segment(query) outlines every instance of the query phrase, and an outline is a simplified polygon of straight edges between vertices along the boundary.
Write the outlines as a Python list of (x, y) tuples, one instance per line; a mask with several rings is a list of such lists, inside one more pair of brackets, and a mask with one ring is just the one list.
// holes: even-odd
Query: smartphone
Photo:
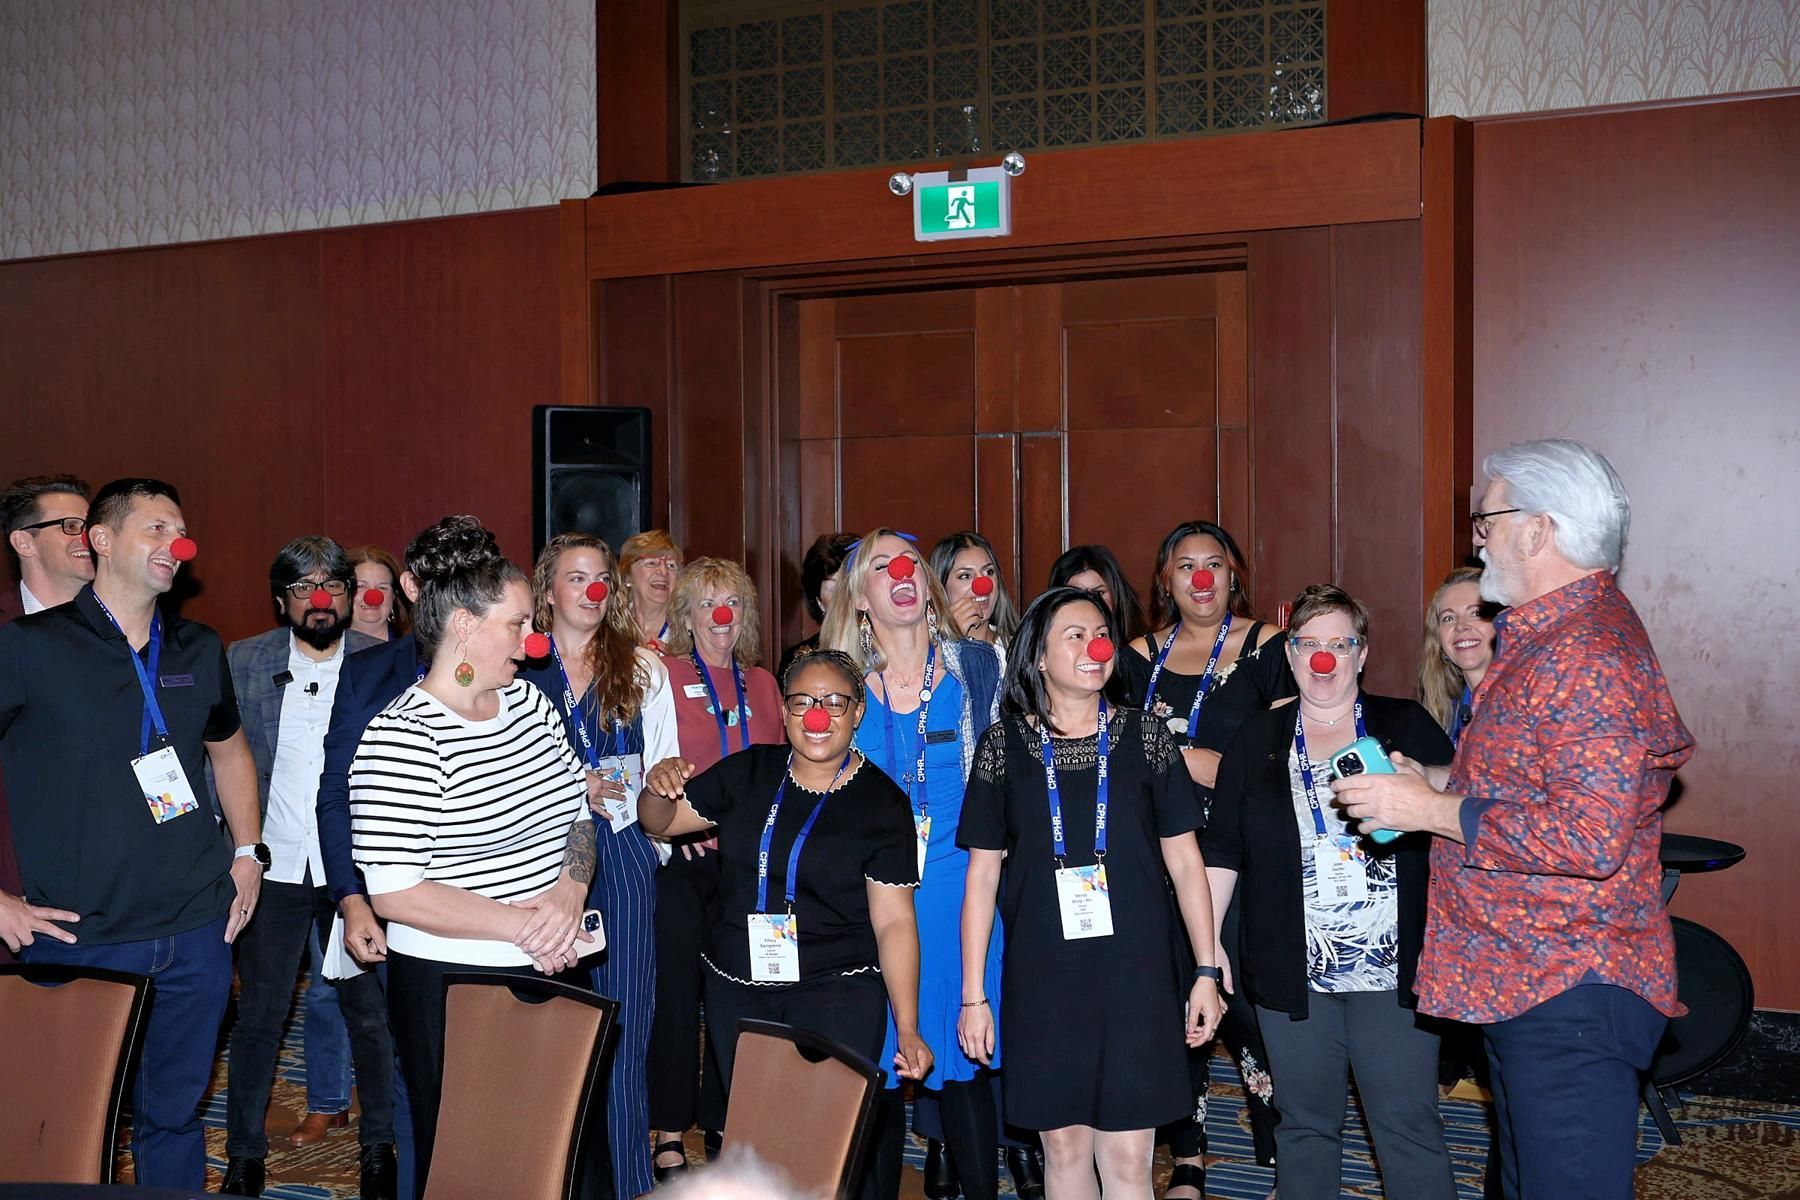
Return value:
[[(1365, 735), (1331, 757), (1330, 763), (1334, 778), (1344, 778), (1367, 773), (1392, 774), (1396, 772), (1385, 750), (1377, 739)], [(1397, 830), (1375, 829), (1366, 834), (1377, 844), (1389, 844), (1401, 836)]]

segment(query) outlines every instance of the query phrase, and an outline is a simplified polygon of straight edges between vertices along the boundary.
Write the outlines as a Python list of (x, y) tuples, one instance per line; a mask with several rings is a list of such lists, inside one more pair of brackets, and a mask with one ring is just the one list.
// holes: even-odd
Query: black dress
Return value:
[[(986, 732), (978, 744), (958, 829), (959, 846), (1007, 852), (1000, 907), (1007, 931), (1002, 989), (1005, 1116), (1011, 1124), (1039, 1130), (1082, 1124), (1109, 1131), (1148, 1129), (1181, 1116), (1191, 1105), (1183, 1032), (1187, 990), (1167, 950), (1171, 934), (1160, 839), (1192, 832), (1203, 822), (1197, 793), (1167, 728), (1135, 710), (1119, 710), (1109, 716), (1110, 757), (1107, 874), (1114, 934), (1068, 941), (1062, 935), (1049, 807), (1037, 733), (1017, 717), (1007, 717)], [(1069, 867), (1094, 863), (1097, 743), (1095, 737), (1054, 741)]]

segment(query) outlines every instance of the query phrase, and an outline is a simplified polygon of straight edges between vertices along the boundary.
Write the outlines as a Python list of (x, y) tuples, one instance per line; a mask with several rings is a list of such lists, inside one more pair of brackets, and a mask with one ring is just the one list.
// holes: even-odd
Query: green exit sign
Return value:
[(914, 175), (913, 208), (915, 240), (926, 241), (1008, 236), (1011, 232), (1010, 190), (1011, 178), (1000, 167), (971, 168), (965, 173), (938, 172)]

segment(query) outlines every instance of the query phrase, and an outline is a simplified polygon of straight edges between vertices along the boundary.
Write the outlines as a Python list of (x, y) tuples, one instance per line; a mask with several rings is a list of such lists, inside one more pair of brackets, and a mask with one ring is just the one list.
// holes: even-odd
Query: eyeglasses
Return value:
[(648, 556), (636, 560), (635, 566), (641, 566), (651, 568), (661, 567), (671, 572), (678, 572), (681, 568), (682, 564), (680, 560), (672, 556)]
[(60, 527), (60, 531), (65, 535), (71, 537), (78, 537), (85, 531), (87, 524), (86, 518), (74, 517), (41, 521), (21, 527), (21, 531), (34, 531), (54, 526)]
[(792, 716), (801, 717), (816, 706), (822, 708), (832, 717), (844, 716), (854, 702), (852, 697), (841, 693), (829, 693), (820, 697), (803, 693), (794, 693), (784, 696), (784, 703), (787, 713)]
[(342, 579), (329, 579), (322, 582), (302, 580), (289, 585), (282, 590), (297, 600), (308, 599), (314, 591), (321, 588), (334, 597), (344, 596), (349, 590), (350, 585)]
[(1523, 512), (1521, 508), (1514, 507), (1484, 512), (1472, 512), (1470, 516), (1472, 521), (1474, 533), (1476, 537), (1486, 540), (1491, 530), (1492, 519), (1501, 515)]
[(1325, 650), (1339, 657), (1346, 657), (1353, 651), (1364, 644), (1364, 639), (1357, 637), (1344, 637), (1325, 639), (1298, 637), (1290, 637), (1287, 642), (1293, 650), (1301, 654), (1310, 654), (1321, 650)]

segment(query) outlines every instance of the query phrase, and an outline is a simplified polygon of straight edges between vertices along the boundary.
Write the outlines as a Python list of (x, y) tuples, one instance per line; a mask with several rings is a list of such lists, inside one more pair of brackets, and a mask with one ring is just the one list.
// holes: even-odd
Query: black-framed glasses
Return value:
[(41, 521), (21, 527), (21, 531), (29, 532), (51, 527), (56, 525), (64, 535), (71, 537), (80, 537), (87, 527), (87, 520), (78, 516)]
[(1477, 511), (1470, 514), (1475, 536), (1484, 540), (1488, 537), (1491, 530), (1492, 519), (1498, 516), (1522, 512), (1526, 510), (1516, 507), (1483, 512)]
[(1346, 657), (1364, 643), (1362, 638), (1352, 636), (1323, 639), (1296, 636), (1288, 638), (1288, 643), (1293, 650), (1301, 654), (1311, 654), (1323, 649), (1339, 657)]
[(306, 600), (315, 590), (323, 588), (332, 597), (341, 597), (349, 591), (350, 585), (347, 581), (340, 579), (329, 579), (322, 582), (301, 580), (287, 586), (284, 591), (297, 600)]
[(784, 705), (789, 716), (802, 717), (814, 707), (823, 708), (831, 717), (840, 717), (846, 713), (854, 702), (853, 697), (835, 692), (819, 696), (803, 693), (794, 693), (784, 696)]

